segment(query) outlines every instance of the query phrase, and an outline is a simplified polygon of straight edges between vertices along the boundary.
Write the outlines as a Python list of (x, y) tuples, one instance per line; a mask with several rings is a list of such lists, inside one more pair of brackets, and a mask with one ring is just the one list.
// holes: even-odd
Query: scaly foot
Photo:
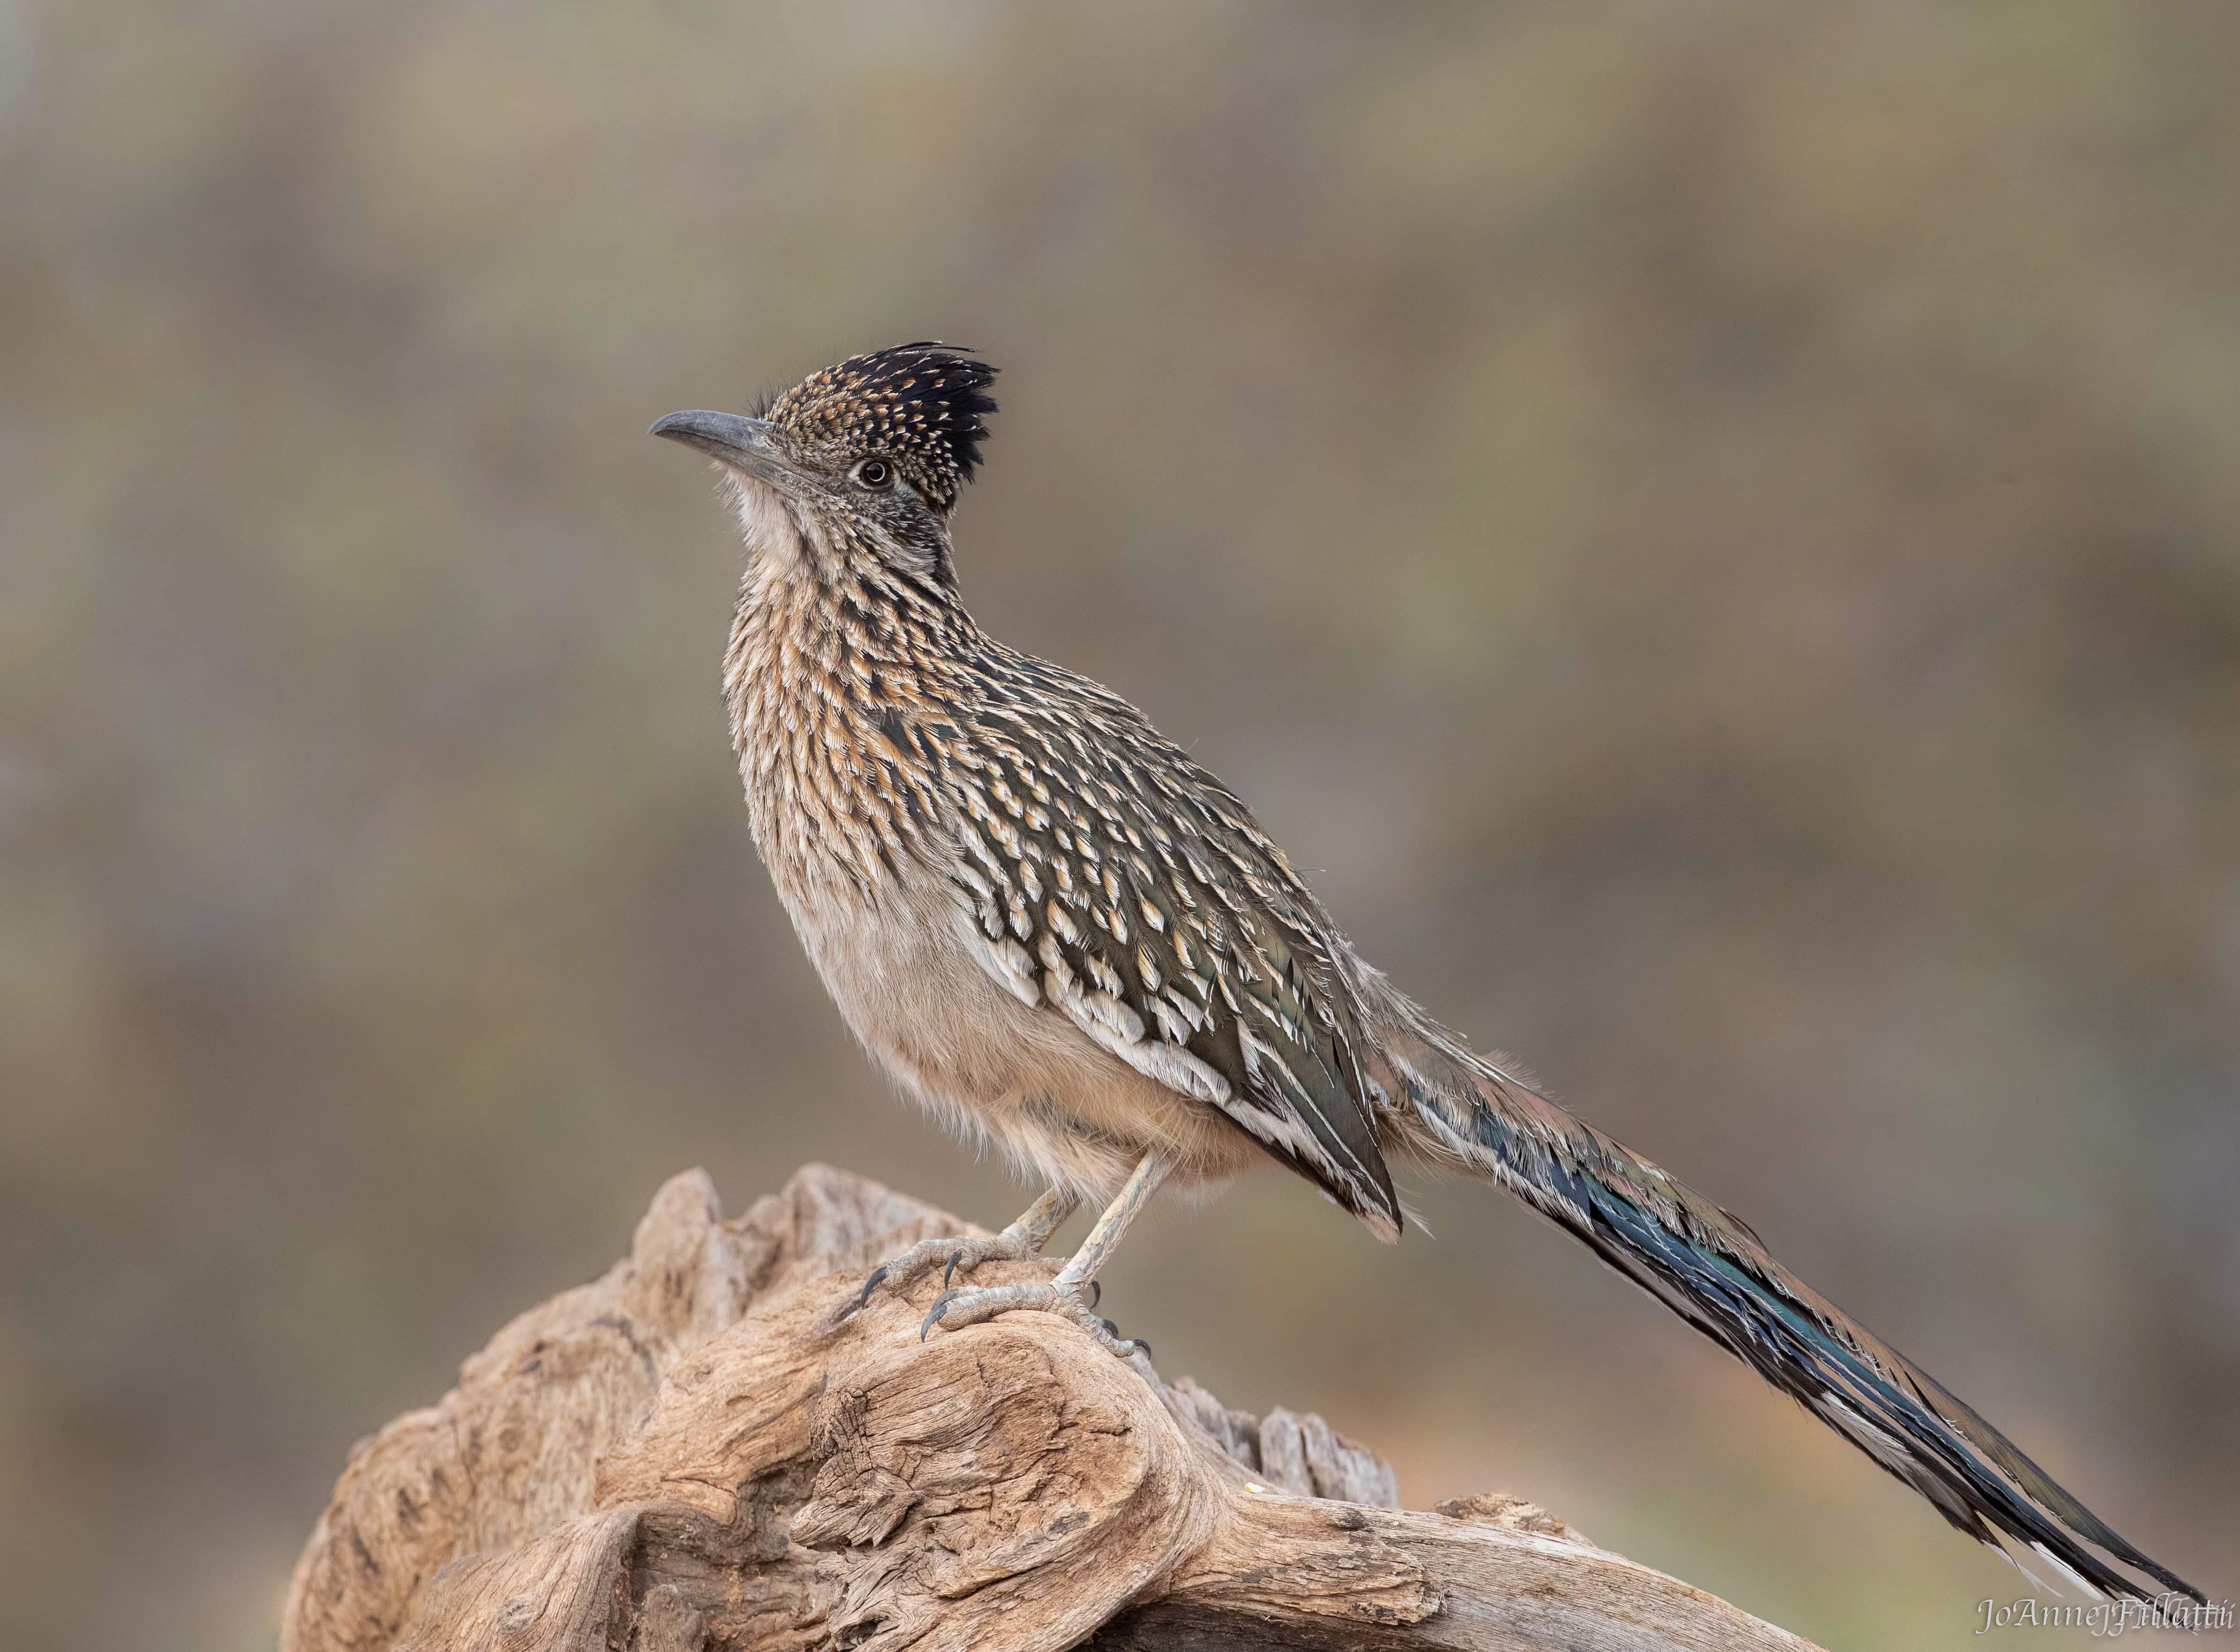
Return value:
[(1098, 1316), (1081, 1295), (1046, 1281), (1025, 1281), (998, 1287), (945, 1289), (934, 1301), (921, 1326), (921, 1342), (937, 1323), (947, 1330), (982, 1322), (1007, 1312), (1027, 1309), (1054, 1313), (1072, 1322), (1112, 1354), (1125, 1360), (1140, 1351), (1148, 1358), (1150, 1352), (1149, 1342), (1120, 1337), (1113, 1322)]
[(1049, 1240), (1077, 1206), (1077, 1195), (1054, 1186), (1038, 1197), (1027, 1211), (997, 1235), (931, 1239), (917, 1243), (868, 1276), (857, 1297), (832, 1316), (835, 1325), (869, 1303), (872, 1292), (884, 1283), (891, 1290), (902, 1290), (937, 1264), (944, 1268), (943, 1284), (946, 1288), (959, 1268), (970, 1269), (992, 1260), (1022, 1260), (1040, 1256)]
[(944, 1288), (960, 1269), (968, 1272), (988, 1262), (1036, 1259), (1039, 1250), (1028, 1236), (1009, 1229), (1001, 1234), (933, 1238), (918, 1242), (874, 1269), (864, 1281), (857, 1297), (841, 1312), (841, 1319), (867, 1305), (874, 1291), (883, 1286), (890, 1291), (901, 1292), (937, 1266), (942, 1268)]

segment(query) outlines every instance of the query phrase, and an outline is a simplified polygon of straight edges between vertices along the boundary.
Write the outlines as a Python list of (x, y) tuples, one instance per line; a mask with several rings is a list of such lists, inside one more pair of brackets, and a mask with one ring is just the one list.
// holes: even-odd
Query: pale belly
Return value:
[(1101, 1202), (1110, 1198), (1145, 1153), (1157, 1150), (1172, 1162), (1171, 1183), (1210, 1192), (1264, 1157), (1252, 1140), (1215, 1108), (1170, 1089), (1098, 1046), (1064, 1016), (1049, 1006), (1030, 1007), (991, 976), (976, 954), (966, 914), (945, 884), (926, 878), (887, 890), (897, 909), (874, 918), (859, 903), (783, 894), (807, 951), (857, 1039), (916, 1100), (953, 1125), (994, 1143), (1020, 1172)]

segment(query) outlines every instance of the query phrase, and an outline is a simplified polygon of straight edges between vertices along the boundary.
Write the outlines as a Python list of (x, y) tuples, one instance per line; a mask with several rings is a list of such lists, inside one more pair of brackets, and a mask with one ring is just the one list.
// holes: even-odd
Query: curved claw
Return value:
[(863, 1282), (857, 1297), (844, 1305), (835, 1316), (835, 1322), (844, 1320), (866, 1307), (873, 1292), (886, 1276), (888, 1269), (883, 1265), (872, 1271)]
[(942, 1318), (950, 1302), (961, 1292), (957, 1289), (944, 1289), (933, 1302), (921, 1325), (920, 1342), (923, 1342), (931, 1329)]
[(1119, 1335), (1117, 1324), (1111, 1319), (1100, 1317), (1097, 1321), (1116, 1349), (1130, 1348), (1140, 1349), (1147, 1359), (1152, 1358), (1150, 1344), (1143, 1338), (1123, 1338)]
[(1093, 1311), (1101, 1301), (1102, 1281), (1092, 1279), (1088, 1285), (1089, 1293), (1086, 1304)]
[(945, 1290), (950, 1284), (955, 1272), (963, 1260), (963, 1251), (960, 1249), (950, 1256), (943, 1276), (943, 1284)]
[(846, 1309), (840, 1317), (844, 1318), (866, 1307), (873, 1292), (887, 1276), (889, 1269), (883, 1264), (874, 1269), (865, 1280), (856, 1301)]

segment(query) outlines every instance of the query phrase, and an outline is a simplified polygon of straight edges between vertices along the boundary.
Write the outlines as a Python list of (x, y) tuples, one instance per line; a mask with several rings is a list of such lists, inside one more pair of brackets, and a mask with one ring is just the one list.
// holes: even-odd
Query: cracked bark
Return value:
[[(1516, 1498), (1481, 1495), (1426, 1512), (1401, 1511), (1390, 1469), (1310, 1415), (1236, 1412), (1193, 1383), (1117, 1361), (1057, 1317), (1025, 1312), (918, 1343), (917, 1323), (938, 1281), (836, 1322), (865, 1269), (918, 1238), (972, 1230), (935, 1209), (845, 1172), (816, 1165), (728, 1222), (703, 1173), (672, 1178), (639, 1225), (631, 1255), (601, 1278), (522, 1314), (464, 1365), (456, 1389), (358, 1443), (299, 1560), (284, 1612), (282, 1652), (558, 1651), (726, 1652), (730, 1649), (1806, 1649), (1805, 1643), (1690, 1587), (1596, 1548), (1561, 1521)], [(1029, 1264), (991, 1264), (984, 1282), (1028, 1276)]]

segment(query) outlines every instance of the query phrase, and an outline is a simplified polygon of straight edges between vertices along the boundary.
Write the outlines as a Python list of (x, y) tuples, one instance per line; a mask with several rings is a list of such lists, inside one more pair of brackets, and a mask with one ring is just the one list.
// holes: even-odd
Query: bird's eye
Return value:
[(890, 465), (884, 461), (874, 458), (866, 460), (857, 466), (855, 473), (857, 480), (863, 485), (870, 489), (879, 490), (888, 487), (893, 480), (894, 473)]

